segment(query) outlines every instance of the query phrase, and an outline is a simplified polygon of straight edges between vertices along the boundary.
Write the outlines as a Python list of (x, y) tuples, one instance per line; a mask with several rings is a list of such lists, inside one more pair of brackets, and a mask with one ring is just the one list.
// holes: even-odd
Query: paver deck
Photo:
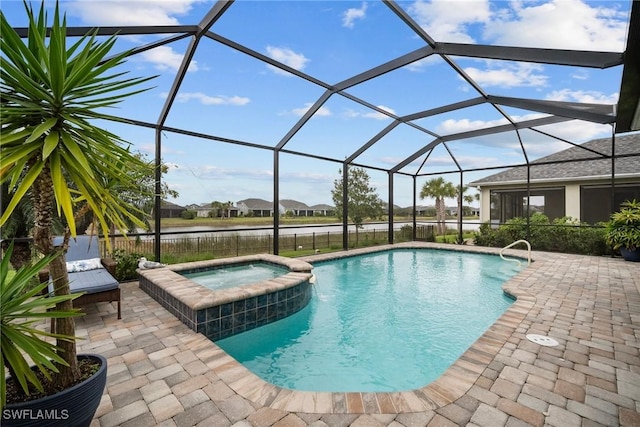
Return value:
[[(85, 339), (79, 343), (79, 352), (103, 354), (109, 360), (107, 388), (91, 426), (278, 426), (372, 426), (490, 426), (640, 426), (640, 263), (630, 263), (617, 258), (533, 252), (534, 262), (505, 285), (508, 292), (518, 296), (518, 301), (437, 381), (419, 390), (399, 393), (315, 393), (284, 390), (264, 382), (249, 372), (205, 337), (189, 329), (138, 288), (137, 282), (123, 284), (122, 320), (117, 320), (114, 305), (103, 303), (88, 307), (88, 314), (77, 321), (77, 334)], [(532, 333), (553, 337), (560, 346), (546, 347), (530, 342), (525, 336)], [(496, 252), (489, 248), (467, 247), (470, 251)], [(423, 244), (430, 247), (442, 247), (435, 244)]]

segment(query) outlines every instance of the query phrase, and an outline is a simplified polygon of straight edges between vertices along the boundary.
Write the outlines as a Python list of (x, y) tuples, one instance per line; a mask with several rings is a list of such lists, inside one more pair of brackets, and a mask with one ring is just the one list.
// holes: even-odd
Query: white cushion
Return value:
[(79, 260), (75, 261), (66, 263), (68, 273), (72, 273), (97, 269), (104, 268), (101, 262), (100, 258), (93, 258), (89, 259)]

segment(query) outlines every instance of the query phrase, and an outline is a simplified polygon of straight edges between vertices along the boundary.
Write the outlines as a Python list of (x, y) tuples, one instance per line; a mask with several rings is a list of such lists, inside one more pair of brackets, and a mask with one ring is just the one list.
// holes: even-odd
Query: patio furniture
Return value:
[[(70, 240), (66, 258), (70, 289), (72, 293), (85, 292), (81, 296), (73, 300), (73, 305), (78, 308), (91, 303), (104, 302), (117, 302), (117, 318), (121, 320), (121, 296), (119, 284), (115, 277), (116, 262), (112, 259), (100, 257), (98, 239), (94, 236), (79, 236)], [(40, 283), (50, 280), (48, 269), (39, 272)], [(62, 245), (62, 237), (57, 237), (53, 240), (55, 245)], [(51, 282), (47, 291), (53, 294), (53, 287)], [(54, 318), (50, 329), (54, 331)]]

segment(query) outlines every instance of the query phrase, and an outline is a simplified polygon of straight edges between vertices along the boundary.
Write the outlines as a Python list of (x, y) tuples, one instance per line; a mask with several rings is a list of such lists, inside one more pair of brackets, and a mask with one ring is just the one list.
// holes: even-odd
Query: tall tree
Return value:
[(233, 205), (234, 204), (230, 201), (228, 201), (223, 204), (223, 220), (224, 218), (224, 212), (226, 212), (227, 216), (227, 218), (230, 218), (230, 212)]
[[(381, 200), (377, 193), (376, 188), (370, 185), (370, 178), (365, 169), (361, 168), (353, 167), (348, 169), (347, 201), (347, 211), (349, 219), (354, 223), (356, 230), (356, 246), (358, 243), (358, 231), (362, 226), (365, 219), (369, 218), (373, 219), (380, 218), (383, 213), (383, 205)], [(343, 214), (343, 187), (342, 170), (339, 170), (340, 178), (334, 180), (334, 187), (332, 191), (332, 199), (336, 209), (336, 215), (341, 219)]]
[(441, 177), (437, 177), (425, 182), (421, 190), (420, 195), (420, 199), (429, 198), (433, 198), (435, 201), (436, 212), (437, 232), (442, 235), (446, 233), (446, 207), (445, 198), (455, 198), (457, 193), (455, 186), (450, 182), (446, 181)]
[[(465, 185), (461, 186), (459, 184), (456, 188), (457, 192), (457, 197), (468, 204), (470, 204), (475, 200), (476, 200), (477, 193), (474, 195), (465, 194), (469, 189), (469, 187)], [(464, 211), (464, 207), (463, 205), (463, 209)], [(466, 215), (466, 211), (465, 209), (465, 213)]]
[(211, 211), (213, 216), (216, 218), (221, 216), (224, 217), (223, 204), (222, 202), (217, 201), (213, 201), (212, 203), (211, 201), (211, 206), (212, 210)]
[[(5, 223), (23, 198), (31, 196), (34, 214), (33, 242), (37, 250), (45, 256), (57, 251), (53, 243), (52, 221), (55, 208), (67, 224), (62, 249), (67, 247), (69, 238), (75, 236), (77, 219), (89, 210), (104, 235), (109, 235), (111, 226), (126, 233), (128, 220), (142, 225), (137, 216), (142, 213), (137, 207), (119, 197), (122, 191), (136, 191), (138, 178), (147, 172), (147, 164), (131, 153), (126, 142), (108, 131), (95, 125), (92, 120), (120, 120), (105, 113), (105, 109), (116, 105), (127, 97), (147, 89), (132, 89), (150, 78), (123, 78), (124, 73), (115, 70), (124, 62), (128, 52), (110, 56), (110, 52), (116, 41), (114, 36), (102, 41), (97, 39), (97, 31), (76, 41), (68, 41), (66, 35), (66, 17), (61, 18), (57, 2), (50, 32), (43, 2), (37, 15), (25, 2), (29, 23), (27, 41), (23, 41), (0, 11), (0, 33), (2, 37), (0, 61), (0, 84), (2, 104), (0, 145), (2, 161), (0, 183), (8, 183), (13, 196), (0, 217), (0, 226)], [(75, 342), (58, 338), (57, 345), (67, 366), (59, 366), (56, 383), (65, 388), (79, 378)], [(70, 294), (68, 275), (64, 256), (58, 256), (49, 264), (55, 295)], [(56, 320), (56, 333), (75, 337), (75, 325), (72, 318)], [(61, 310), (70, 310), (73, 303), (69, 299), (57, 307)]]

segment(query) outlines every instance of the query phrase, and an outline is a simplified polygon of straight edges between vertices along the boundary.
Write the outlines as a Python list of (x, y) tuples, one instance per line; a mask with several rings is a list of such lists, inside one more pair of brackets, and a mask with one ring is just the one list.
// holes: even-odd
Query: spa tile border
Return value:
[[(218, 340), (286, 317), (305, 307), (311, 299), (311, 265), (305, 261), (266, 254), (259, 254), (231, 258), (176, 264), (161, 268), (146, 270), (138, 270), (140, 288), (154, 299), (191, 329), (204, 335), (211, 340)], [(200, 271), (231, 265), (243, 265), (257, 262), (271, 264), (288, 269), (289, 273), (272, 279), (228, 289), (211, 290), (190, 280), (179, 273)]]

